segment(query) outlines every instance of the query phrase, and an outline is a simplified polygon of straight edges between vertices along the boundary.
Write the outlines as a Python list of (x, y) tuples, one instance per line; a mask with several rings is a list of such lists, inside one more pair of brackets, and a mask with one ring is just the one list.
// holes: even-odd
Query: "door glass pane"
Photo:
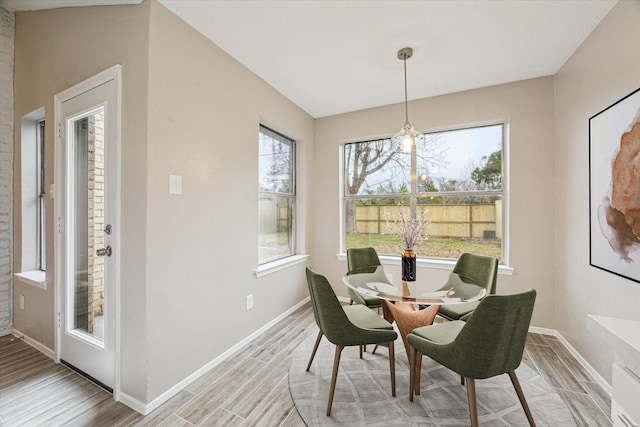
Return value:
[(104, 341), (104, 256), (96, 256), (96, 250), (105, 248), (104, 191), (104, 109), (102, 108), (87, 116), (73, 121), (74, 151), (74, 164), (72, 182), (73, 187), (74, 213), (71, 257), (73, 264), (74, 329), (91, 335), (100, 341)]

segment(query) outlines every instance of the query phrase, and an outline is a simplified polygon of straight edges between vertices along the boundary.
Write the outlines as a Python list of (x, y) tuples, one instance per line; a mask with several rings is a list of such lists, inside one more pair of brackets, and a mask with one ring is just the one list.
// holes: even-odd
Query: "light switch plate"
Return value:
[(182, 194), (182, 176), (178, 175), (169, 175), (169, 194)]

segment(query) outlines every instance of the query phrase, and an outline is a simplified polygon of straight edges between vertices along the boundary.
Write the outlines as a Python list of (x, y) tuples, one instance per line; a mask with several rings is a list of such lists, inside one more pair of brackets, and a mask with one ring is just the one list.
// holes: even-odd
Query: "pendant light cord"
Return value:
[(407, 82), (406, 61), (406, 55), (403, 60), (404, 68), (404, 79), (405, 99), (405, 124), (409, 123), (408, 116), (408, 111)]

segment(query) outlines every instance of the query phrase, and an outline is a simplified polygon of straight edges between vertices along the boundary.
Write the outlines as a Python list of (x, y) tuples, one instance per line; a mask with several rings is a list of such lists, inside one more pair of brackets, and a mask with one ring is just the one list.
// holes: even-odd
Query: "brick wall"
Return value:
[(94, 317), (103, 315), (104, 285), (104, 257), (99, 257), (95, 255), (97, 249), (105, 247), (104, 229), (105, 225), (104, 210), (104, 110), (89, 117), (88, 154), (88, 265), (88, 331), (94, 334)]
[(12, 325), (12, 309), (11, 305), (12, 297), (12, 210), (13, 196), (12, 192), (13, 182), (13, 138), (14, 134), (13, 117), (13, 86), (14, 50), (15, 18), (14, 14), (5, 10), (0, 7), (0, 336), (10, 333)]

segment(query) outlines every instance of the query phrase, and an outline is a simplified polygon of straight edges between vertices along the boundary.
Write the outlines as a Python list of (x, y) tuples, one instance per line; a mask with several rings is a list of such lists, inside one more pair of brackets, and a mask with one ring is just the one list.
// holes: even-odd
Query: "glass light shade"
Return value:
[(414, 145), (415, 147), (415, 139), (420, 135), (413, 127), (408, 121), (401, 130), (396, 134), (392, 138), (392, 142), (395, 144), (397, 151), (401, 151), (406, 153), (410, 153)]

